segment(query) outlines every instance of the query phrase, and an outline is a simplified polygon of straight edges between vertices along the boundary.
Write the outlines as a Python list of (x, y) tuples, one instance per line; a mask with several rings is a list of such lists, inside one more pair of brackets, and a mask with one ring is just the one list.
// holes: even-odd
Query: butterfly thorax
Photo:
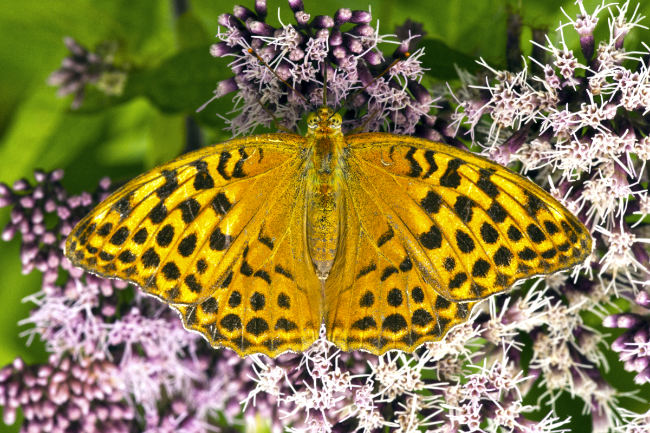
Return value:
[(311, 152), (308, 175), (307, 236), (309, 252), (316, 269), (319, 279), (326, 279), (331, 268), (336, 254), (340, 229), (340, 189), (341, 169), (339, 163), (339, 157), (345, 144), (343, 135), (341, 131), (341, 117), (329, 108), (323, 106), (315, 113), (310, 114), (308, 121), (307, 145)]

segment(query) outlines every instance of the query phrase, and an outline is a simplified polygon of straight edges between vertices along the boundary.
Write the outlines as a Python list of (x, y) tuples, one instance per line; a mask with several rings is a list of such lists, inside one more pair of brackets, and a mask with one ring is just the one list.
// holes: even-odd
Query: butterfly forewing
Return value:
[(182, 315), (185, 326), (204, 334), (213, 345), (231, 347), (240, 354), (265, 353), (274, 356), (286, 350), (303, 351), (317, 338), (321, 315), (320, 286), (304, 248), (304, 206), (305, 194), (304, 159), (299, 152), (305, 139), (284, 134), (271, 134), (232, 141), (185, 155), (133, 180), (100, 205), (73, 230), (66, 243), (66, 254), (73, 264), (101, 276), (119, 278), (135, 283), (151, 294), (174, 306)]
[[(584, 261), (591, 251), (591, 237), (582, 224), (563, 206), (535, 184), (521, 176), (488, 160), (445, 145), (425, 140), (388, 134), (361, 134), (349, 138), (350, 154), (361, 162), (358, 166), (378, 198), (385, 202), (418, 242), (419, 249), (427, 258), (418, 264), (426, 272), (443, 280), (434, 279), (433, 289), (452, 301), (477, 300), (506, 289), (519, 279), (566, 269)], [(389, 189), (392, 194), (379, 194)]]

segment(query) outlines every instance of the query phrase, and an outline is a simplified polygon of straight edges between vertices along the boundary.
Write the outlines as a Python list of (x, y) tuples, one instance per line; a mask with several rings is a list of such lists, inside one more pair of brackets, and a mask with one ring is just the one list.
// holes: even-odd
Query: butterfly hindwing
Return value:
[(430, 286), (423, 278), (409, 244), (410, 240), (399, 233), (400, 227), (391, 223), (390, 218), (380, 217), (391, 213), (367, 193), (363, 180), (358, 178), (359, 173), (354, 161), (350, 161), (349, 171), (342, 193), (345, 213), (342, 225), (345, 230), (341, 237), (337, 258), (326, 282), (326, 323), (328, 339), (344, 350), (363, 349), (379, 355), (393, 349), (411, 352), (424, 342), (441, 340), (450, 328), (467, 320), (475, 302), (460, 303), (448, 301)]
[(303, 351), (317, 338), (320, 318), (320, 284), (304, 254), (304, 212), (294, 212), (295, 205), (305, 198), (304, 160), (300, 152), (305, 139), (284, 134), (270, 134), (224, 143), (188, 154), (134, 179), (102, 203), (73, 230), (66, 243), (66, 255), (74, 265), (104, 277), (119, 278), (137, 284), (146, 292), (174, 306), (181, 314), (186, 327), (203, 333), (213, 345), (231, 347), (240, 354), (265, 353), (274, 356), (286, 350)]

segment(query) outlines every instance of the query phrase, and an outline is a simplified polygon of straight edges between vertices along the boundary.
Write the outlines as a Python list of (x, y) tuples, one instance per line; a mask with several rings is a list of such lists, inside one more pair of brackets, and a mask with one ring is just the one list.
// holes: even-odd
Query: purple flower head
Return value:
[(20, 358), (16, 358), (13, 363), (0, 370), (0, 403), (4, 406), (3, 417), (4, 424), (13, 424), (16, 416), (16, 409), (20, 408), (24, 416), (23, 431), (94, 432), (118, 432), (130, 430), (134, 425), (135, 410), (126, 403), (124, 391), (114, 379), (117, 369), (111, 362), (98, 360), (92, 361), (86, 358), (73, 359), (67, 356), (59, 360), (55, 355), (51, 355), (48, 364), (26, 366)]
[(117, 69), (113, 64), (112, 60), (115, 47), (111, 44), (100, 45), (96, 53), (90, 52), (71, 37), (67, 36), (63, 40), (71, 55), (63, 59), (60, 68), (50, 74), (47, 81), (49, 85), (59, 87), (57, 94), (60, 98), (71, 94), (75, 95), (70, 108), (78, 109), (83, 102), (85, 95), (85, 88), (87, 84), (95, 84), (99, 90), (108, 95), (120, 95), (123, 90), (127, 75), (124, 71)]
[[(228, 129), (235, 135), (249, 133), (259, 124), (269, 127), (275, 116), (283, 127), (295, 129), (304, 115), (323, 104), (324, 85), (327, 89), (327, 105), (342, 112), (344, 120), (343, 130), (350, 130), (362, 126), (371, 131), (385, 130), (398, 133), (414, 134), (429, 115), (433, 100), (424, 87), (419, 84), (424, 72), (418, 59), (424, 53), (420, 49), (408, 56), (407, 49), (413, 49), (417, 33), (406, 34), (401, 42), (380, 34), (373, 26), (371, 12), (340, 9), (332, 16), (312, 16), (305, 10), (302, 2), (289, 2), (295, 24), (282, 22), (280, 28), (275, 28), (265, 22), (265, 17), (238, 5), (231, 14), (222, 14), (218, 23), (226, 28), (217, 35), (221, 41), (211, 47), (211, 53), (216, 57), (228, 57), (233, 59), (229, 65), (236, 76), (218, 83), (215, 98), (235, 92), (235, 117), (229, 121)], [(385, 54), (378, 49), (378, 43), (394, 43), (398, 48), (392, 53)], [(378, 77), (391, 65), (388, 74)]]

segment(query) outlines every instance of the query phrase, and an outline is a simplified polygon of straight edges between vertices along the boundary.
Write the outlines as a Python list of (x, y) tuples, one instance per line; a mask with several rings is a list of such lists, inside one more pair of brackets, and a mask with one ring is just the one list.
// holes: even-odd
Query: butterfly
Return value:
[(201, 332), (214, 347), (229, 347), (242, 356), (259, 353), (273, 357), (288, 351), (303, 352), (319, 337), (320, 324), (325, 323), (327, 339), (345, 351), (357, 349), (379, 354), (396, 349), (410, 353), (424, 343), (441, 340), (452, 327), (466, 321), (477, 302), (509, 289), (517, 280), (557, 272), (583, 262), (591, 252), (592, 238), (583, 224), (547, 192), (523, 176), (479, 156), (448, 145), (414, 137), (384, 133), (342, 134), (341, 116), (324, 105), (309, 116), (306, 136), (279, 133), (256, 135), (231, 140), (189, 153), (135, 178), (102, 202), (73, 229), (66, 242), (65, 255), (74, 265), (102, 277), (125, 279), (178, 310), (186, 329)]

